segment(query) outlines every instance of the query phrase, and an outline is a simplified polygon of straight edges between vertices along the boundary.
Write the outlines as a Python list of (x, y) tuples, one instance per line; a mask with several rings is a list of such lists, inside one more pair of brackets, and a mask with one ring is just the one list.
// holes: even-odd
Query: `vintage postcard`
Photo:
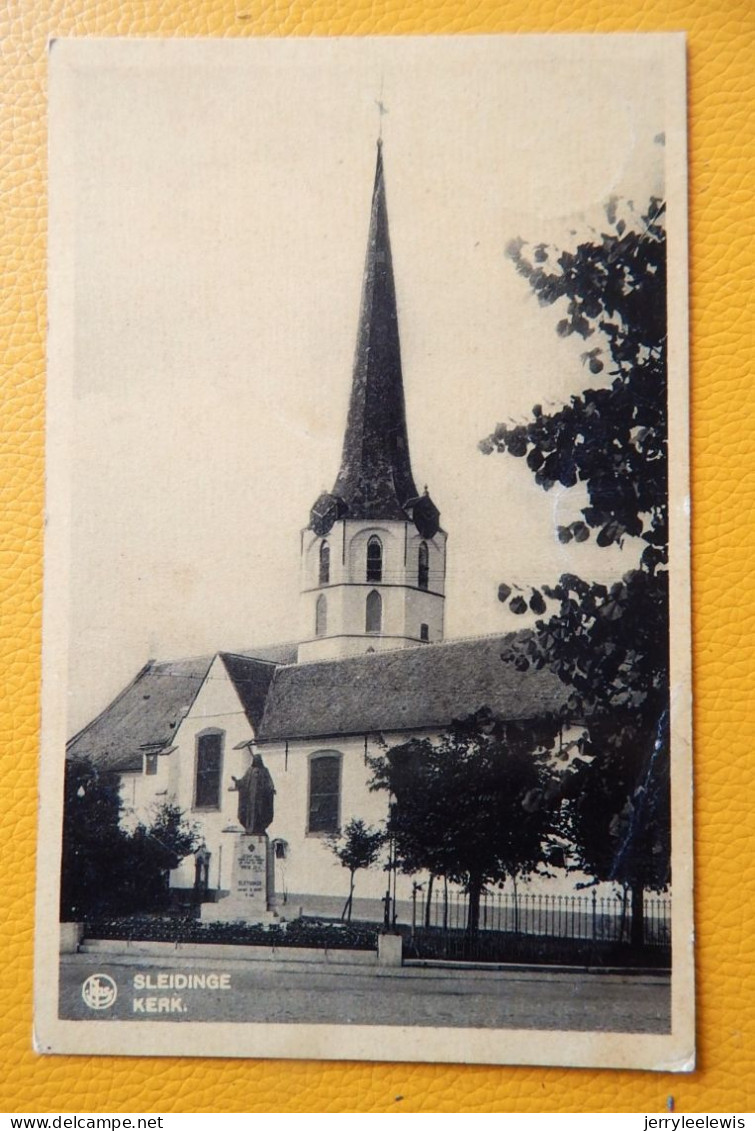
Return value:
[(35, 1045), (39, 1052), (414, 1060), (689, 1069), (694, 1065), (688, 524), (685, 65), (681, 35), (271, 41), (58, 40), (50, 44), (50, 259), (47, 522)]

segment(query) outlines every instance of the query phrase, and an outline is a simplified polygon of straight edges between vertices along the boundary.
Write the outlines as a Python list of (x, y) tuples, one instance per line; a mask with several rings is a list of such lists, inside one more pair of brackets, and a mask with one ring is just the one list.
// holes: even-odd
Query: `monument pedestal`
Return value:
[(202, 904), (201, 916), (202, 922), (235, 922), (267, 924), (276, 921), (278, 917), (271, 909), (274, 890), (273, 860), (267, 835), (253, 835), (241, 832), (234, 836), (230, 894), (215, 903)]

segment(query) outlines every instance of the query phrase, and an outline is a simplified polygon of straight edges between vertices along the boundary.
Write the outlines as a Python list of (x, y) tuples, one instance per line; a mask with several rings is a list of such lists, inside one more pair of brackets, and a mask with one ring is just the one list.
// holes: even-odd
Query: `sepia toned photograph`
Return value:
[(50, 45), (50, 182), (47, 512), (35, 1042), (38, 1052), (395, 1060), (689, 1069), (694, 1067), (690, 676), (685, 67), (682, 35), (281, 40), (55, 40)]

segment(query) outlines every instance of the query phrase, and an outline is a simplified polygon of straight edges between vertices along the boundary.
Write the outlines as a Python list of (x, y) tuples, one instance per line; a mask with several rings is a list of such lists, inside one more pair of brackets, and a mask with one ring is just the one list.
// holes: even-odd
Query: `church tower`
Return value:
[(395, 289), (389, 235), (381, 140), (379, 139), (350, 403), (340, 468), (332, 492), (322, 494), (312, 507), (309, 524), (302, 534), (302, 581), (299, 661), (331, 658), (438, 642), (443, 639), (446, 536), (439, 523), (439, 511), (426, 491), (418, 492), (411, 469), (406, 421)]

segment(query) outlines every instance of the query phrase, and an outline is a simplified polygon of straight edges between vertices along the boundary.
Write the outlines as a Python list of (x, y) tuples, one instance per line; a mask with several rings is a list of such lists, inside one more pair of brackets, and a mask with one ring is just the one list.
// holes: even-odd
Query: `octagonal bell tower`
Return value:
[(426, 490), (418, 493), (412, 473), (407, 432), (395, 289), (389, 235), (381, 140), (379, 141), (349, 410), (340, 469), (332, 491), (319, 496), (301, 538), (302, 568), (299, 662), (438, 642), (443, 639), (446, 557), (446, 535), (439, 525), (440, 513)]

